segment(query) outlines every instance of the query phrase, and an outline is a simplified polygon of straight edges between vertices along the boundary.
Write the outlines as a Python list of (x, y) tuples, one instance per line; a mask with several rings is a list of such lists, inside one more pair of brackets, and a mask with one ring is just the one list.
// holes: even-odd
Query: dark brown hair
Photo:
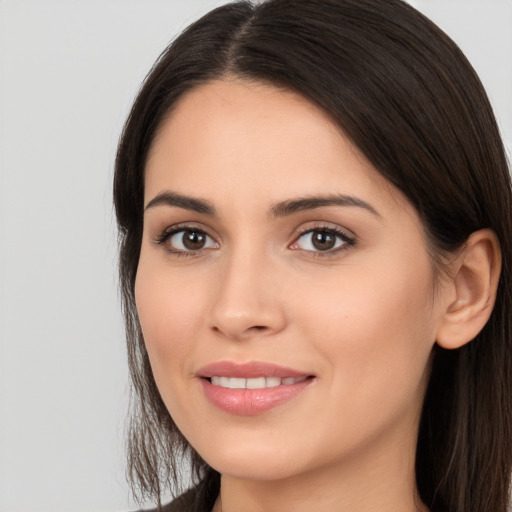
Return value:
[(182, 94), (201, 84), (230, 75), (271, 84), (297, 92), (325, 110), (382, 175), (402, 191), (419, 212), (434, 256), (460, 248), (471, 233), (481, 228), (492, 228), (501, 243), (503, 265), (495, 308), (487, 325), (473, 341), (458, 350), (434, 349), (432, 370), (420, 424), (416, 463), (417, 484), (421, 498), (432, 512), (506, 512), (512, 459), (512, 368), (511, 303), (512, 221), (511, 186), (507, 160), (489, 101), (478, 77), (457, 46), (429, 20), (401, 0), (270, 0), (258, 3), (235, 2), (213, 10), (184, 31), (161, 55), (142, 87), (127, 120), (118, 149), (115, 173), (114, 196), (120, 236), (120, 274), (133, 393), (129, 441), (129, 473), (138, 494), (160, 501), (161, 491), (177, 482), (181, 455), (190, 460), (198, 490), (197, 511), (211, 507), (219, 489), (219, 475), (196, 454), (174, 425), (156, 388), (138, 321), (133, 294), (142, 234), (145, 159), (158, 128)]

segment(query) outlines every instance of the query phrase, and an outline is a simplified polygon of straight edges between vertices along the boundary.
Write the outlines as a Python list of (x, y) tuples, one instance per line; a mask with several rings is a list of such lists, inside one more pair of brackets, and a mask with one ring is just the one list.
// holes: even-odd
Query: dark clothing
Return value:
[[(210, 512), (214, 505), (205, 504), (203, 497), (199, 493), (197, 488), (192, 488), (168, 504), (162, 506), (161, 512)], [(141, 510), (137, 512), (158, 512), (156, 508), (149, 510)]]
[[(198, 484), (187, 491), (168, 504), (162, 506), (160, 512), (211, 512), (220, 490), (220, 474), (211, 468), (208, 468), (203, 478)], [(137, 512), (158, 512), (156, 508), (144, 511), (141, 510)]]

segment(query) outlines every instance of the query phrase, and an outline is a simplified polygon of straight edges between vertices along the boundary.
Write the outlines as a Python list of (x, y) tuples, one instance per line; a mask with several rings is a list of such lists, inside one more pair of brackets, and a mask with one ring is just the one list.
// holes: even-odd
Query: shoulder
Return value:
[(213, 508), (220, 490), (220, 474), (210, 468), (199, 482), (194, 486), (179, 496), (170, 503), (163, 505), (160, 509), (156, 508), (149, 510), (140, 510), (137, 512), (210, 512)]
[[(171, 502), (161, 507), (160, 511), (156, 508), (148, 510), (140, 510), (136, 512), (195, 512), (197, 509), (197, 490), (194, 488), (187, 491), (183, 494), (178, 497)], [(204, 512), (210, 512), (205, 509)]]
[(162, 512), (195, 512), (196, 508), (197, 497), (197, 493), (196, 489), (190, 489), (190, 490), (181, 495), (170, 503), (163, 507)]

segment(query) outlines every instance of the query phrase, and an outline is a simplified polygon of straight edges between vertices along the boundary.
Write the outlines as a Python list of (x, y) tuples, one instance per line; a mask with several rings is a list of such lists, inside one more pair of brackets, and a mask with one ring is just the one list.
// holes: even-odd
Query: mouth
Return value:
[(256, 415), (267, 411), (290, 401), (299, 395), (311, 385), (316, 379), (316, 375), (268, 363), (254, 362), (241, 364), (230, 362), (220, 362), (206, 366), (197, 372), (205, 397), (217, 408), (228, 413), (238, 415)]
[[(197, 371), (196, 376), (210, 379), (214, 378), (243, 379), (248, 381), (265, 378), (265, 388), (268, 379), (269, 387), (293, 382), (289, 379), (300, 379), (307, 378), (313, 375), (308, 372), (298, 370), (270, 363), (255, 361), (244, 363), (238, 363), (230, 361), (220, 361), (205, 366)], [(276, 379), (280, 379), (279, 384)], [(225, 380), (222, 385), (226, 385)]]

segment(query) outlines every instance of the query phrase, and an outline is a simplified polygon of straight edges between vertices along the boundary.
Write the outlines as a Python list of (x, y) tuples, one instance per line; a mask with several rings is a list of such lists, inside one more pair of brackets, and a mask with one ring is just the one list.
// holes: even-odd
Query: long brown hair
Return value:
[(160, 397), (153, 378), (135, 307), (134, 290), (142, 233), (145, 158), (159, 126), (181, 96), (198, 85), (231, 74), (296, 91), (325, 110), (382, 175), (402, 191), (418, 211), (428, 237), (434, 265), (440, 264), (436, 255), (459, 248), (471, 233), (481, 228), (492, 228), (501, 243), (503, 266), (495, 308), (487, 325), (474, 340), (459, 350), (434, 349), (432, 370), (420, 424), (416, 463), (417, 484), (421, 498), (432, 512), (506, 512), (512, 459), (512, 343), (511, 322), (512, 206), (510, 177), (505, 153), (488, 98), (472, 67), (455, 44), (429, 20), (401, 0), (270, 0), (258, 3), (236, 2), (217, 8), (190, 26), (166, 49), (148, 75), (130, 113), (119, 144), (115, 171), (114, 196), (120, 236), (120, 278), (126, 326), (133, 396), (129, 437), (129, 473), (138, 494), (160, 501), (161, 491), (178, 482), (180, 457), (190, 461), (198, 492), (197, 511), (211, 506), (219, 490), (219, 475), (197, 455), (175, 426)]

